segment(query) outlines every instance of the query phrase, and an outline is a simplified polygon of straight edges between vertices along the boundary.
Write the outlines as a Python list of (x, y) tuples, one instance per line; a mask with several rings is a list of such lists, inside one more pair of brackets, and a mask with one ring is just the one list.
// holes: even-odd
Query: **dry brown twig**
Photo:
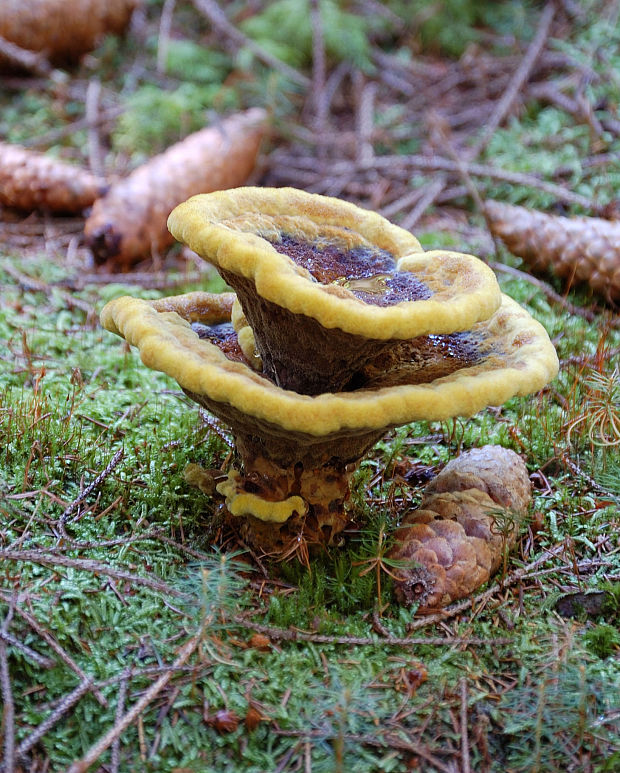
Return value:
[(196, 9), (207, 18), (216, 29), (230, 39), (236, 49), (247, 48), (258, 59), (271, 68), (279, 72), (289, 79), (301, 86), (308, 88), (311, 84), (310, 80), (298, 71), (270, 53), (240, 31), (228, 18), (216, 0), (193, 0)]
[(344, 636), (340, 637), (313, 633), (291, 628), (285, 629), (258, 623), (248, 620), (244, 616), (237, 615), (231, 619), (235, 623), (265, 635), (274, 640), (283, 641), (307, 641), (312, 643), (351, 646), (396, 646), (403, 647), (424, 645), (435, 646), (482, 646), (486, 644), (497, 645), (509, 643), (509, 639), (498, 638), (493, 640), (474, 637), (448, 637), (422, 638), (382, 636), (378, 637), (354, 637)]
[(93, 685), (93, 679), (87, 676), (76, 688), (62, 698), (55, 709), (34, 729), (32, 733), (21, 742), (16, 751), (16, 756), (19, 758), (25, 756), (43, 737), (84, 695), (92, 689)]
[[(596, 312), (591, 309), (576, 306), (558, 293), (547, 283), (527, 273), (508, 265), (490, 261), (489, 265), (493, 270), (498, 272), (508, 274), (516, 278), (524, 280), (541, 291), (554, 303), (562, 307), (569, 313), (576, 316), (579, 316), (592, 323), (597, 317)], [(611, 319), (608, 324), (612, 327), (620, 327), (620, 319)]]
[[(553, 2), (548, 2), (541, 15), (535, 36), (528, 47), (519, 67), (510, 81), (502, 97), (496, 106), (482, 134), (471, 148), (467, 149), (463, 154), (466, 161), (470, 161), (480, 155), (491, 139), (493, 135), (510, 111), (520, 91), (530, 75), (534, 65), (543, 48), (548, 37), (552, 21), (555, 14), (555, 6)], [(434, 202), (445, 187), (447, 180), (446, 175), (441, 175), (428, 189), (427, 195), (416, 206), (403, 223), (403, 228), (412, 229), (426, 209)]]
[[(7, 644), (4, 638), (0, 636), (0, 687), (3, 705), (3, 715), (2, 719), (4, 742), (4, 773), (13, 773), (15, 758), (15, 710), (8, 658)], [(13, 615), (14, 598), (12, 598), (9, 608), (1, 627), (2, 633), (6, 635)]]
[[(14, 278), (22, 288), (28, 291), (39, 292), (49, 295), (51, 291), (51, 286), (43, 281), (27, 275), (15, 268), (9, 260), (2, 261), (2, 270)], [(68, 308), (78, 308), (87, 315), (87, 319), (94, 316), (94, 310), (92, 305), (85, 301), (70, 294), (59, 288), (56, 290), (66, 302)]]
[(99, 125), (100, 98), (101, 92), (101, 82), (96, 78), (92, 78), (89, 82), (86, 93), (85, 108), (85, 115), (88, 127), (87, 136), (89, 166), (92, 173), (99, 178), (104, 178), (104, 167), (103, 156), (100, 137), (98, 129)]
[[(87, 752), (81, 759), (75, 762), (68, 768), (67, 773), (84, 773), (120, 736), (125, 729), (131, 725), (166, 686), (172, 678), (175, 671), (171, 670), (163, 674), (148, 688), (140, 699), (134, 704), (130, 710), (117, 719), (111, 729), (100, 738)], [(177, 657), (172, 665), (173, 670), (185, 664), (198, 647), (203, 636), (204, 628), (204, 623), (198, 632), (190, 638), (180, 650)]]
[(460, 716), (461, 750), (461, 755), (462, 773), (471, 773), (469, 745), (468, 728), (468, 698), (467, 677), (462, 677), (460, 681), (460, 695), (461, 699)]
[(0, 55), (16, 66), (57, 82), (63, 81), (66, 77), (62, 71), (53, 68), (42, 52), (36, 52), (23, 48), (1, 36), (0, 37)]
[(311, 0), (310, 7), (312, 30), (312, 91), (314, 115), (314, 127), (318, 137), (317, 156), (321, 166), (325, 161), (325, 144), (319, 139), (327, 135), (328, 125), (328, 105), (325, 97), (326, 71), (326, 61), (322, 19), (320, 6), (318, 0)]
[[(339, 739), (366, 745), (384, 747), (412, 753), (421, 757), (431, 764), (433, 768), (444, 773), (454, 773), (455, 768), (445, 764), (434, 755), (425, 745), (405, 740), (398, 734), (386, 730), (378, 735), (368, 735), (348, 733), (339, 734)], [(315, 730), (287, 730), (276, 727), (273, 732), (277, 735), (289, 737), (311, 737), (325, 739), (325, 729)], [(441, 751), (446, 752), (445, 746)]]
[[(115, 715), (115, 725), (121, 722), (125, 709), (125, 705), (131, 673), (131, 669), (127, 668), (123, 673), (118, 693), (117, 703)], [(111, 751), (111, 773), (118, 773), (120, 764), (120, 744), (121, 736), (120, 732), (113, 741)]]
[(133, 584), (143, 586), (164, 594), (172, 595), (177, 598), (187, 598), (187, 595), (179, 591), (165, 582), (151, 576), (138, 575), (131, 572), (113, 567), (103, 562), (89, 559), (71, 558), (55, 552), (45, 552), (34, 550), (12, 550), (2, 549), (0, 553), (0, 561), (5, 560), (20, 562), (29, 562), (46, 566), (63, 566), (111, 577), (118, 580), (123, 580)]
[(42, 655), (23, 643), (16, 637), (4, 630), (0, 628), (0, 640), (18, 650), (26, 657), (34, 662), (39, 666), (43, 668), (52, 668), (55, 664), (53, 660)]
[(105, 481), (118, 465), (123, 457), (124, 451), (121, 447), (116, 452), (106, 467), (81, 493), (81, 494), (68, 505), (58, 520), (59, 527), (64, 530), (64, 526), (69, 518), (70, 514), (95, 490)]
[(165, 73), (170, 39), (170, 35), (173, 15), (175, 10), (176, 0), (165, 0), (160, 17), (160, 21), (158, 42), (156, 68), (158, 73)]
[[(43, 628), (43, 627), (34, 616), (23, 608), (23, 599), (18, 598), (18, 602), (15, 607), (15, 613), (24, 619), (40, 638), (44, 640), (53, 651), (58, 655), (60, 659), (84, 681), (87, 677), (81, 668), (48, 631)], [(101, 706), (107, 707), (107, 701), (101, 692), (97, 689), (93, 689), (93, 693)], [(8, 595), (2, 594), (6, 602)]]
[(548, 2), (545, 6), (540, 17), (535, 36), (528, 47), (524, 56), (502, 97), (496, 106), (490, 119), (487, 124), (483, 133), (476, 142), (468, 154), (473, 158), (477, 157), (488, 144), (497, 129), (508, 115), (523, 87), (529, 78), (537, 59), (542, 52), (548, 38), (552, 22), (556, 11), (555, 2)]

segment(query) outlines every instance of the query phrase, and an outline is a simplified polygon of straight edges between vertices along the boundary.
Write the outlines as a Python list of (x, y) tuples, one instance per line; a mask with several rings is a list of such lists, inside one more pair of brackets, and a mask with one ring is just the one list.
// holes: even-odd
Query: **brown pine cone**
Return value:
[[(1, 0), (0, 5), (0, 36), (24, 49), (43, 53), (54, 62), (72, 61), (95, 47), (99, 39), (106, 33), (120, 34), (124, 31), (139, 0)], [(6, 63), (0, 57), (0, 68)]]
[(449, 463), (426, 488), (420, 508), (407, 514), (395, 534), (395, 544), (388, 557), (399, 562), (392, 571), (400, 578), (395, 584), (395, 594), (402, 604), (420, 603), (421, 609), (431, 610), (468, 596), (498, 569), (507, 550), (514, 545), (531, 497), (531, 488), (525, 464), (516, 453), (498, 446), (485, 446), (464, 453)]
[(107, 194), (96, 202), (85, 226), (86, 239), (98, 264), (114, 259), (114, 264), (125, 268), (174, 242), (166, 227), (167, 217), (173, 208), (193, 195), (240, 186), (245, 182), (255, 166), (259, 148), (266, 126), (266, 113), (263, 109), (255, 108), (242, 113), (236, 114), (216, 125), (192, 134), (135, 170), (127, 177), (111, 187)]
[(549, 215), (537, 211), (488, 200), (485, 205), (486, 214), (492, 232), (501, 239), (512, 253), (522, 258), (535, 270), (552, 270), (560, 277), (568, 280), (570, 286), (576, 282), (587, 282), (593, 290), (609, 303), (615, 304), (620, 302), (620, 222), (590, 217), (579, 217), (569, 218)]
[(40, 210), (60, 214), (78, 214), (93, 204), (94, 200), (105, 191), (105, 182), (84, 169), (58, 160), (46, 155), (28, 150), (20, 146), (0, 142), (0, 204), (27, 211)]

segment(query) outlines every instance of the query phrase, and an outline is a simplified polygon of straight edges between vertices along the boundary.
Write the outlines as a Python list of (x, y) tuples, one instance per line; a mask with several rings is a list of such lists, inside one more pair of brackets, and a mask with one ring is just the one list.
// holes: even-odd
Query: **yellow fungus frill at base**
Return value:
[(217, 491), (225, 497), (227, 509), (234, 516), (252, 516), (266, 522), (283, 523), (295, 513), (304, 516), (308, 508), (307, 504), (300, 496), (292, 496), (280, 501), (266, 500), (254, 494), (243, 491), (240, 486), (242, 480), (240, 474), (233, 470), (229, 474), (227, 479), (216, 486)]

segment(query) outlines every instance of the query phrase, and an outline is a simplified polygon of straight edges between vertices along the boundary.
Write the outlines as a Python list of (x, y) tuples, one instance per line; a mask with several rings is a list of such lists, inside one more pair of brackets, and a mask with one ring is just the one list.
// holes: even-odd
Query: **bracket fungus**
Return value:
[(103, 326), (138, 347), (144, 364), (173, 376), (189, 396), (232, 428), (241, 465), (217, 486), (232, 520), (240, 524), (245, 538), (269, 553), (285, 553), (301, 535), (310, 544), (332, 544), (351, 518), (347, 507), (350, 477), (364, 454), (391, 428), (417, 420), (442, 420), (456, 416), (469, 416), (484, 408), (540, 389), (557, 374), (557, 355), (543, 327), (515, 302), (501, 293), (491, 269), (473, 256), (439, 250), (425, 252), (414, 237), (378, 215), (339, 200), (290, 189), (242, 188), (194, 197), (174, 210), (168, 224), (174, 235), (215, 266), (237, 295), (220, 296), (201, 292), (151, 302), (125, 297), (108, 303), (101, 314)]

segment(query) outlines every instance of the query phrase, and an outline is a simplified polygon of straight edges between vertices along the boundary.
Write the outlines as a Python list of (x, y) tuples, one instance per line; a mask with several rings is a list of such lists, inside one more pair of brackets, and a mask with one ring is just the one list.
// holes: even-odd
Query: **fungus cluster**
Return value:
[(307, 543), (332, 544), (351, 518), (347, 507), (350, 476), (367, 451), (391, 428), (417, 420), (438, 420), (471, 415), (484, 408), (540, 389), (557, 374), (557, 355), (543, 327), (515, 302), (501, 293), (493, 272), (476, 257), (443, 250), (424, 251), (412, 235), (371, 212), (342, 201), (289, 189), (241, 188), (193, 197), (172, 212), (168, 224), (175, 237), (214, 265), (236, 294), (215, 295), (199, 292), (152, 302), (126, 297), (108, 303), (102, 313), (103, 326), (138, 347), (143, 363), (174, 378), (190, 397), (232, 428), (239, 460), (218, 487), (231, 519), (240, 524), (244, 537), (268, 553), (284, 552), (301, 535)]

